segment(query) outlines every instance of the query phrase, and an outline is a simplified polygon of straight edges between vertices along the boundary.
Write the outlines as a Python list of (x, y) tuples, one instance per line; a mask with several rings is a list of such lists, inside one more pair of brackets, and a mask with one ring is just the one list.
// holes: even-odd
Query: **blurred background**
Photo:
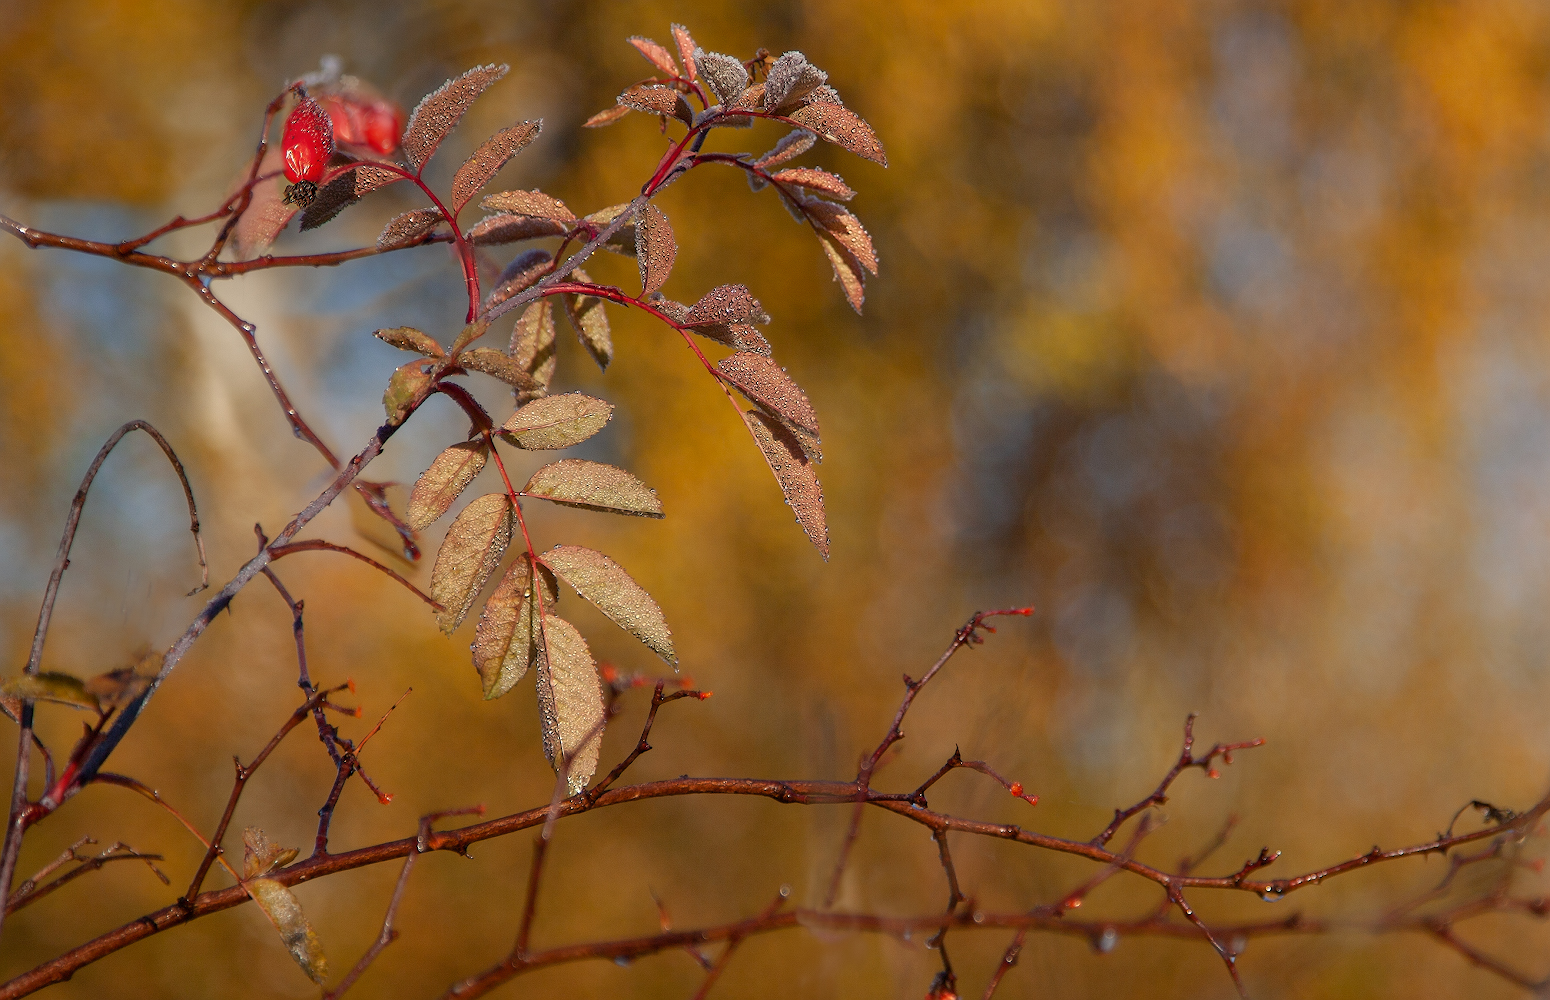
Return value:
[[(887, 145), (887, 170), (825, 145), (804, 159), (850, 181), (883, 263), (861, 318), (849, 311), (812, 234), (732, 170), (700, 169), (661, 196), (681, 246), (667, 294), (688, 302), (720, 282), (746, 282), (774, 317), (768, 339), (821, 413), (832, 558), (824, 565), (793, 522), (761, 460), (694, 359), (661, 327), (613, 310), (617, 359), (605, 376), (564, 336), (557, 385), (606, 396), (620, 411), (580, 455), (627, 466), (659, 491), (669, 516), (660, 522), (534, 508), (535, 542), (588, 544), (614, 555), (664, 606), (687, 674), (716, 697), (666, 708), (634, 778), (703, 774), (847, 778), (893, 716), (903, 671), (919, 676), (974, 609), (1035, 603), (927, 689), (879, 786), (911, 790), (958, 746), (1043, 797), (1032, 810), (979, 774), (952, 774), (931, 805), (1083, 839), (1153, 787), (1176, 755), (1187, 712), (1204, 742), (1266, 737), (1214, 780), (1185, 774), (1142, 858), (1169, 865), (1241, 818), (1210, 870), (1230, 871), (1264, 845), (1284, 851), (1283, 876), (1434, 835), (1468, 799), (1527, 807), (1550, 778), (1550, 9), (1533, 2), (1176, 2), (522, 3), (0, 1), (0, 211), (34, 227), (115, 240), (215, 206), (252, 149), (265, 102), (328, 53), (405, 105), (472, 64), (510, 62), (429, 171), (440, 186), (484, 135), (541, 116), (545, 133), (499, 176), (495, 188), (539, 187), (582, 212), (629, 199), (666, 141), (643, 115), (598, 132), (577, 127), (651, 69), (623, 40), (683, 22), (712, 51), (804, 50)], [(288, 428), (236, 333), (165, 276), (0, 240), (0, 643), (19, 672), (68, 503), (96, 447), (122, 421), (149, 418), (180, 450), (200, 502), (217, 583), (323, 486), (329, 470)], [(483, 802), (497, 814), (548, 801), (554, 777), (541, 753), (531, 681), (486, 704), (468, 658), (472, 623), (448, 641), (414, 598), (352, 561), (308, 553), (278, 567), (306, 608), (313, 676), (357, 682), (365, 727), (412, 686), (363, 759), (392, 805), (350, 784), (333, 828), (336, 850), (409, 835), (422, 812)], [(689, 798), (610, 809), (560, 825), (534, 946), (654, 932), (657, 895), (683, 928), (759, 910), (783, 883), (816, 905), (837, 853), (847, 811)], [(448, 341), (462, 322), (461, 282), (445, 247), (429, 247), (317, 272), (270, 272), (222, 284), (314, 428), (347, 455), (381, 422), (380, 389), (402, 356), (369, 336), (379, 326), (414, 324)], [(110, 460), (86, 511), (44, 665), (89, 676), (168, 645), (201, 605), (181, 494), (155, 447), (131, 437)], [(296, 703), (294, 653), (284, 605), (257, 585), (199, 641), (112, 760), (211, 830), (230, 789), (232, 754), (249, 761)], [(82, 835), (165, 854), (171, 890), (138, 865), (110, 866), (7, 921), (0, 970), (6, 977), (175, 898), (201, 850), (167, 815), (119, 788), (92, 788), (35, 831), (21, 858), (26, 875)], [(503, 957), (516, 930), (531, 841), (522, 835), (420, 862), (398, 921), (404, 934), (357, 986), (361, 995), (429, 995)], [(1519, 992), (1428, 940), (1355, 934), (1250, 941), (1240, 965), (1255, 997), (1513, 997)], [(51, 996), (313, 996), (256, 908), (241, 907), (159, 936), (87, 968)], [(921, 996), (938, 962), (915, 941), (792, 933), (747, 942), (717, 989), (724, 996)], [(1230, 997), (1231, 983), (1205, 946), (1124, 938), (1105, 955), (1078, 939), (1032, 938), (999, 995)], [(921, 827), (869, 814), (842, 890), (843, 908), (931, 913), (946, 895), (933, 844)], [(1273, 904), (1196, 894), (1206, 918), (1374, 917), (1443, 875), (1436, 857), (1358, 873)], [(236, 818), (286, 844), (309, 845), (332, 768), (303, 727), (252, 782)], [(984, 909), (1018, 910), (1059, 898), (1092, 868), (1021, 848), (955, 839), (964, 887)], [(338, 978), (376, 936), (396, 864), (299, 888)], [(536, 974), (503, 994), (688, 997), (702, 973), (675, 952), (622, 968), (594, 962)], [(415, 416), (370, 474), (409, 483), (465, 426), (444, 400)], [(378, 194), (315, 234), (281, 236), (279, 252), (362, 246), (412, 197)], [(1546, 930), (1516, 916), (1465, 924), (1462, 937), (1543, 976)], [(560, 609), (620, 671), (661, 671), (648, 651), (571, 595)], [(979, 994), (1010, 934), (951, 935), (964, 993)], [(1099, 892), (1082, 915), (1145, 914), (1160, 893), (1122, 878)], [(606, 739), (605, 768), (634, 743), (647, 692), (635, 691)], [(762, 152), (784, 131), (717, 132), (709, 149)], [(44, 707), (42, 734), (63, 753), (82, 717)], [(344, 508), (318, 520), (309, 535), (362, 545)], [(592, 275), (632, 289), (634, 261), (609, 258)], [(201, 253), (201, 230), (157, 245), (176, 255)], [(1525, 870), (1517, 890), (1542, 895), (1547, 880)], [(1501, 873), (1476, 869), (1464, 898)]]

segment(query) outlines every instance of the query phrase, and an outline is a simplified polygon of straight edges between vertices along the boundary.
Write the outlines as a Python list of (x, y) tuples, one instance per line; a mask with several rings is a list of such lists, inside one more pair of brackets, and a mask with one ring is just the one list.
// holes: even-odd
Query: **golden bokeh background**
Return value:
[[(958, 746), (1042, 795), (1033, 811), (975, 773), (951, 775), (932, 806), (1083, 838), (1152, 787), (1175, 755), (1185, 713), (1198, 711), (1203, 741), (1267, 738), (1214, 781), (1188, 773), (1141, 856), (1168, 865), (1241, 817), (1213, 867), (1228, 872), (1264, 845), (1286, 852), (1272, 873), (1290, 874), (1431, 836), (1470, 798), (1522, 808), (1544, 792), (1550, 758), (1550, 9), (1528, 0), (1335, 3), (1328, 0), (712, 3), (199, 3), (186, 0), (0, 2), (0, 212), (41, 228), (116, 240), (215, 205), (251, 149), (263, 104), (328, 52), (406, 105), (468, 65), (510, 62), (430, 171), (439, 185), (482, 137), (515, 120), (544, 117), (545, 131), (496, 184), (540, 188), (585, 211), (629, 199), (655, 163), (664, 141), (641, 116), (596, 133), (577, 126), (650, 69), (623, 40), (683, 21), (709, 50), (803, 49), (887, 145), (886, 171), (827, 146), (805, 160), (845, 176), (883, 259), (862, 318), (849, 312), (812, 235), (731, 170), (697, 170), (661, 196), (681, 243), (668, 294), (689, 301), (719, 282), (746, 282), (775, 318), (767, 334), (822, 416), (832, 559), (822, 564), (791, 520), (762, 462), (691, 355), (644, 318), (613, 311), (618, 358), (605, 376), (567, 342), (559, 381), (619, 403), (613, 425), (580, 453), (631, 468), (662, 495), (662, 523), (534, 509), (538, 544), (591, 544), (617, 557), (664, 605), (687, 673), (716, 697), (668, 707), (635, 778), (698, 774), (844, 778), (887, 727), (905, 671), (919, 675), (974, 608), (1037, 604), (951, 667), (921, 699), (880, 787), (911, 789)], [(151, 419), (182, 453), (202, 506), (215, 579), (223, 580), (327, 480), (323, 463), (294, 438), (235, 332), (164, 276), (5, 240), (0, 258), (0, 642), (19, 671), (69, 498), (99, 441), (128, 418)], [(467, 659), (471, 625), (449, 642), (414, 598), (351, 561), (303, 554), (278, 567), (306, 612), (313, 675), (355, 681), (369, 722), (413, 686), (364, 757), (391, 806), (351, 783), (333, 827), (336, 850), (409, 835), (420, 813), (481, 802), (499, 814), (549, 799), (530, 682), (487, 705)], [(816, 904), (837, 851), (846, 811), (685, 798), (604, 810), (559, 826), (534, 945), (652, 933), (658, 895), (684, 928), (754, 913), (783, 885)], [(381, 420), (380, 389), (401, 356), (369, 336), (377, 326), (415, 324), (447, 340), (461, 323), (460, 280), (444, 248), (426, 248), (322, 271), (255, 274), (217, 288), (258, 334), (302, 411), (336, 449), (351, 453)], [(199, 608), (180, 492), (150, 443), (130, 438), (93, 492), (44, 665), (91, 675), (168, 644)], [(250, 759), (297, 702), (288, 615), (262, 584), (242, 594), (178, 669), (109, 764), (150, 784), (209, 831), (229, 791), (231, 755)], [(121, 789), (96, 787), (36, 829), (21, 857), (25, 875), (82, 835), (163, 853), (173, 890), (127, 863), (90, 876), (6, 921), (0, 975), (8, 976), (175, 898), (200, 850), (166, 815)], [(356, 988), (361, 996), (432, 995), (505, 955), (517, 926), (531, 840), (524, 834), (418, 865), (393, 944)], [(1519, 992), (1422, 936), (1253, 939), (1239, 964), (1254, 997), (1514, 997)], [(51, 996), (313, 996), (253, 906), (170, 931), (85, 969)], [(721, 996), (921, 996), (937, 963), (919, 942), (792, 932), (747, 942), (716, 990)], [(1229, 997), (1232, 985), (1205, 946), (1125, 938), (1107, 955), (1076, 939), (1034, 937), (998, 995)], [(946, 894), (933, 845), (921, 827), (868, 815), (840, 905), (895, 914), (933, 912)], [(1275, 904), (1198, 894), (1208, 920), (1317, 914), (1367, 921), (1442, 876), (1436, 857), (1351, 875)], [(309, 845), (332, 769), (304, 728), (257, 775), (236, 817), (286, 844)], [(1022, 848), (954, 840), (965, 887), (984, 909), (1017, 910), (1056, 899), (1092, 869)], [(298, 889), (338, 977), (375, 937), (398, 866), (353, 872)], [(506, 987), (502, 995), (688, 997), (702, 975), (686, 954), (559, 967)], [(410, 481), (463, 426), (435, 401), (394, 439), (372, 476)], [(1467, 924), (1462, 936), (1543, 976), (1545, 928), (1516, 916)], [(282, 249), (360, 246), (412, 198), (388, 192)], [(643, 648), (571, 596), (563, 604), (602, 658), (628, 671), (660, 668)], [(949, 938), (965, 994), (977, 996), (1007, 941), (1001, 931)], [(1158, 890), (1120, 878), (1096, 894), (1083, 914), (1143, 914)], [(605, 766), (633, 745), (646, 692), (635, 692), (604, 745)], [(714, 136), (711, 149), (762, 151), (782, 133), (769, 127)], [(41, 732), (62, 752), (81, 717), (45, 707)], [(320, 518), (312, 536), (352, 540), (343, 509)], [(634, 262), (613, 258), (593, 275), (630, 288)], [(158, 245), (187, 256), (202, 246), (185, 234)], [(1518, 891), (1543, 895), (1547, 880), (1524, 870)]]

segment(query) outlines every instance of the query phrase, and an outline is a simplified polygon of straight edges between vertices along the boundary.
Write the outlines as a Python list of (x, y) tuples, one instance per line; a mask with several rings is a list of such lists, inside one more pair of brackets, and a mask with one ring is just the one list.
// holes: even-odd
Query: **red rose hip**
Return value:
[(304, 97), (286, 119), (281, 144), (285, 176), (291, 183), (285, 194), (286, 201), (307, 205), (316, 197), (317, 186), (334, 151), (333, 125), (326, 111), (310, 97)]

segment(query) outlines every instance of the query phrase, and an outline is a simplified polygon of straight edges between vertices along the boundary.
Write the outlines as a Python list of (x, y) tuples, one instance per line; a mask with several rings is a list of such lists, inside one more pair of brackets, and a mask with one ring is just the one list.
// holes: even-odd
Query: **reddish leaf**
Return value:
[(564, 770), (570, 795), (584, 791), (596, 769), (605, 721), (605, 711), (601, 686), (592, 655), (583, 637), (569, 622), (552, 615), (544, 615), (541, 621), (541, 636), (537, 683), (541, 725), (546, 753), (557, 772)]
[(524, 494), (549, 500), (553, 502), (600, 511), (661, 518), (663, 514), (660, 501), (652, 490), (630, 473), (609, 465), (578, 459), (564, 459), (542, 467), (536, 471), (523, 490)]
[(561, 545), (543, 554), (542, 561), (589, 602), (622, 628), (632, 633), (670, 665), (677, 662), (668, 625), (658, 604), (620, 565), (602, 553), (580, 546)]
[(435, 229), (444, 219), (437, 208), (422, 208), (402, 213), (388, 222), (378, 237), (377, 245), (379, 249), (415, 242)]
[(795, 382), (771, 359), (749, 352), (739, 352), (719, 361), (717, 367), (725, 380), (756, 404), (787, 422), (817, 437), (819, 433), (817, 416), (807, 396)]
[(486, 88), (503, 77), (510, 68), (503, 64), (476, 67), (447, 82), (421, 100), (411, 115), (402, 140), (402, 148), (412, 166), (420, 170), (448, 133), (457, 125), (472, 103)]
[(445, 353), (441, 346), (426, 333), (411, 327), (399, 327), (375, 330), (374, 336), (394, 347), (432, 357), (443, 357)]
[(811, 149), (817, 140), (817, 135), (806, 129), (798, 128), (787, 134), (768, 152), (753, 163), (758, 166), (768, 169), (801, 155)]
[(878, 269), (878, 261), (871, 239), (857, 217), (839, 205), (820, 199), (811, 199), (803, 204), (813, 224), (825, 231), (847, 250), (870, 272), (875, 275)]
[(444, 450), (416, 481), (407, 509), (406, 522), (416, 531), (423, 530), (444, 515), (465, 489), (485, 466), (490, 451), (486, 442), (479, 440), (459, 443)]
[(771, 178), (777, 182), (794, 185), (825, 194), (847, 202), (856, 194), (840, 177), (818, 168), (791, 168), (774, 173)]
[(827, 561), (829, 550), (829, 542), (821, 487), (811, 463), (793, 433), (770, 416), (759, 410), (749, 410), (744, 417), (798, 522), (809, 539)]
[(499, 564), (509, 542), (514, 524), (511, 503), (506, 494), (487, 494), (469, 503), (454, 520), (442, 544), (432, 573), (430, 595), (444, 609), (437, 614), (438, 625), (448, 636), (460, 625), (491, 574)]
[(529, 216), (566, 222), (574, 222), (577, 218), (561, 201), (535, 189), (531, 191), (515, 190), (496, 193), (486, 196), (481, 202), (481, 208), (487, 211), (510, 213), (514, 215)]
[(456, 213), (495, 176), (500, 169), (539, 134), (543, 123), (537, 121), (529, 121), (503, 129), (480, 145), (460, 167), (454, 177), (452, 188), (452, 211)]
[(675, 23), (671, 25), (671, 33), (684, 66), (687, 79), (692, 81), (697, 79), (697, 74), (695, 60), (695, 54), (698, 47), (693, 40), (687, 28)]
[(502, 427), (503, 437), (518, 447), (530, 450), (554, 450), (572, 446), (588, 439), (604, 427), (612, 416), (613, 406), (608, 402), (578, 393), (568, 393), (539, 399), (520, 407)]
[(694, 326), (735, 323), (768, 322), (769, 318), (763, 311), (761, 306), (743, 284), (729, 284), (716, 287), (696, 302), (682, 321), (687, 325)]
[(610, 125), (622, 119), (630, 112), (631, 108), (621, 105), (615, 105), (593, 115), (583, 123), (583, 127), (590, 128), (596, 128)]
[(631, 36), (627, 41), (632, 45), (656, 68), (666, 77), (675, 78), (681, 76), (677, 64), (670, 53), (662, 46), (653, 40), (642, 36)]
[(501, 213), (484, 217), (465, 233), (470, 241), (477, 245), (498, 245), (530, 239), (564, 235), (569, 229), (564, 223), (549, 219)]
[(541, 299), (528, 305), (514, 326), (508, 353), (520, 368), (531, 375), (540, 388), (533, 390), (517, 390), (516, 399), (519, 404), (543, 395), (553, 376), (556, 365), (556, 337), (552, 300)]
[(815, 101), (793, 112), (789, 117), (803, 127), (863, 158), (887, 166), (886, 155), (874, 131), (864, 120), (841, 105), (822, 101)]
[(531, 249), (517, 256), (505, 267), (485, 302), (485, 309), (505, 301), (536, 283), (549, 269), (551, 255), (546, 251), (539, 249)]
[(496, 349), (482, 347), (464, 351), (457, 355), (457, 364), (471, 371), (476, 371), (492, 376), (519, 390), (530, 392), (540, 389), (540, 383), (509, 355)]
[[(614, 355), (610, 329), (601, 298), (589, 295), (565, 294), (563, 298), (567, 318), (584, 346), (604, 371)], [(581, 269), (577, 267), (572, 273), (576, 281), (590, 284), (592, 279)]]
[(672, 269), (677, 253), (677, 246), (673, 230), (666, 215), (653, 204), (648, 203), (637, 217), (636, 230), (636, 254), (642, 281), (644, 294), (654, 293), (664, 285)]
[(401, 173), (381, 167), (362, 165), (353, 170), (353, 194), (357, 198), (386, 185), (406, 179)]
[(710, 324), (690, 327), (691, 332), (726, 346), (770, 358), (772, 349), (769, 343), (756, 327), (748, 324), (735, 323), (733, 324)]
[(864, 300), (864, 271), (862, 265), (849, 250), (829, 233), (814, 226), (822, 246), (830, 262), (835, 274), (836, 280), (840, 282), (848, 301), (857, 313), (861, 313)]
[(673, 117), (687, 125), (693, 126), (693, 111), (681, 93), (673, 88), (656, 85), (638, 85), (622, 93), (617, 99), (618, 104), (628, 109), (647, 113)]

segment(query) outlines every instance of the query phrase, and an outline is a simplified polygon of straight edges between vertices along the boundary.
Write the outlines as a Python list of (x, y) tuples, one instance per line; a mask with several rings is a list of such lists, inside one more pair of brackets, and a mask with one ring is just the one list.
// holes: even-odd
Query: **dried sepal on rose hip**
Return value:
[(320, 180), (335, 150), (333, 125), (327, 112), (313, 98), (304, 96), (286, 119), (281, 142), (285, 177), (290, 183), (285, 192), (285, 202), (307, 206), (315, 199)]

